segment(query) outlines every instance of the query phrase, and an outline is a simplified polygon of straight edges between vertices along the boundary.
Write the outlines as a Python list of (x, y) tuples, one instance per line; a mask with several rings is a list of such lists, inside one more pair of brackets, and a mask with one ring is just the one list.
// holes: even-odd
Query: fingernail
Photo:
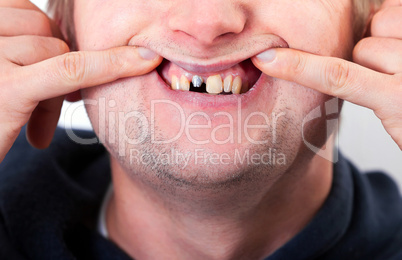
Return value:
[(148, 60), (154, 60), (158, 55), (154, 52), (146, 48), (142, 47), (138, 47), (137, 49), (139, 54), (143, 59)]
[(275, 58), (276, 57), (276, 53), (275, 49), (270, 49), (257, 55), (256, 58), (263, 62), (268, 63), (272, 62)]

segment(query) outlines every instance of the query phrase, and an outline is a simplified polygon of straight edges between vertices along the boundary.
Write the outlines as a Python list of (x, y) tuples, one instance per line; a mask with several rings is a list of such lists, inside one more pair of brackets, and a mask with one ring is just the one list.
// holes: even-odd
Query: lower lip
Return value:
[(238, 108), (240, 102), (243, 109), (257, 101), (259, 97), (273, 96), (268, 93), (263, 94), (263, 92), (272, 92), (273, 78), (267, 75), (262, 73), (260, 77), (254, 85), (248, 92), (242, 94), (222, 95), (214, 95), (187, 91), (173, 90), (171, 88), (162, 78), (156, 70), (151, 72), (156, 74), (157, 79), (161, 94), (168, 97), (170, 100), (178, 103), (184, 107), (189, 109), (206, 111), (211, 110), (216, 112), (216, 110), (229, 110)]

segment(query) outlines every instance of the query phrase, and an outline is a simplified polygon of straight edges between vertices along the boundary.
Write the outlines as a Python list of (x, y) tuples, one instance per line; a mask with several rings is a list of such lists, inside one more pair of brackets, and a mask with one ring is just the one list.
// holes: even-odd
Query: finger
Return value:
[(402, 73), (402, 40), (395, 39), (389, 38), (380, 38), (371, 37), (361, 40), (355, 47), (353, 53), (353, 61), (365, 67), (381, 72), (391, 74)]
[(46, 15), (41, 12), (31, 10), (11, 8), (0, 8), (0, 35), (3, 36), (33, 35), (52, 36), (52, 31), (50, 25), (49, 20)]
[[(31, 2), (27, 0), (0, 0), (0, 7), (4, 7), (20, 9), (31, 10), (41, 13), (47, 17), (47, 15), (39, 8)], [(59, 38), (59, 39), (63, 39), (62, 33), (56, 23), (52, 20), (48, 18), (48, 20), (53, 36)]]
[(386, 37), (393, 38), (402, 39), (402, 6), (398, 6), (392, 7), (382, 9), (375, 14), (372, 20), (371, 25), (371, 35), (375, 37)]
[(4, 37), (0, 37), (0, 51), (1, 55), (9, 61), (15, 64), (22, 66), (30, 65), (65, 53), (69, 52), (69, 48), (65, 42), (59, 39), (50, 37), (35, 36), (25, 35), (27, 36)]
[(387, 97), (387, 91), (380, 87), (385, 86), (392, 80), (389, 75), (379, 73), (350, 62), (336, 58), (319, 56), (291, 49), (271, 49), (266, 52), (260, 54), (252, 59), (253, 63), (263, 72), (268, 75), (297, 83), (304, 86), (332, 96), (335, 96), (372, 109), (376, 109), (383, 104)]
[(0, 140), (2, 140), (2, 142), (0, 142), (0, 163), (2, 162), (9, 150), (12, 146), (19, 134), (21, 129), (17, 129), (9, 124), (3, 124), (3, 122), (1, 126), (3, 131), (0, 132)]
[(402, 0), (385, 0), (381, 6), (381, 9), (384, 9), (389, 7), (398, 6), (402, 6)]
[(9, 7), (23, 9), (29, 9), (39, 11), (41, 11), (38, 7), (28, 0), (0, 0), (0, 7)]
[[(143, 75), (153, 70), (162, 62), (162, 58), (154, 53), (144, 48), (126, 47), (119, 47), (108, 50), (92, 52), (77, 52), (69, 53), (46, 60), (32, 65), (19, 68), (20, 73), (17, 73), (19, 78), (30, 78), (30, 85), (22, 84), (15, 84), (16, 91), (23, 94), (26, 100), (39, 101), (65, 95), (84, 88), (98, 85), (114, 81), (120, 78)], [(10, 82), (20, 82), (16, 77)]]
[(40, 102), (33, 112), (29, 120), (26, 133), (27, 139), (32, 146), (41, 149), (47, 148), (51, 142), (57, 125), (64, 98), (62, 97), (56, 98)]

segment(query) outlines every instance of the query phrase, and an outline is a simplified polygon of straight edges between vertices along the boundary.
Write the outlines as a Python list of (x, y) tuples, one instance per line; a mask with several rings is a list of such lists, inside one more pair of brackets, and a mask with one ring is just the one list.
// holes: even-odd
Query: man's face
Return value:
[[(79, 50), (100, 50), (118, 46), (144, 46), (156, 52), (165, 58), (163, 64), (154, 71), (144, 76), (125, 79), (83, 91), (83, 98), (90, 100), (87, 109), (95, 130), (114, 158), (120, 162), (124, 169), (150, 180), (155, 176), (180, 183), (221, 183), (233, 180), (246, 179), (252, 174), (264, 172), (273, 177), (278, 176), (311, 155), (303, 142), (302, 131), (308, 141), (318, 146), (324, 144), (326, 137), (325, 118), (316, 119), (302, 127), (303, 120), (312, 110), (328, 101), (329, 97), (293, 83), (263, 75), (248, 59), (271, 47), (288, 47), (328, 56), (335, 56), (348, 59), (352, 48), (352, 4), (350, 0), (183, 0), (75, 0), (75, 23)], [(180, 81), (182, 76), (190, 81), (195, 74), (210, 82), (208, 88), (220, 87), (210, 76), (220, 75), (222, 79), (239, 76), (242, 82), (241, 94), (215, 95), (190, 91), (172, 90), (170, 86), (175, 75)]]

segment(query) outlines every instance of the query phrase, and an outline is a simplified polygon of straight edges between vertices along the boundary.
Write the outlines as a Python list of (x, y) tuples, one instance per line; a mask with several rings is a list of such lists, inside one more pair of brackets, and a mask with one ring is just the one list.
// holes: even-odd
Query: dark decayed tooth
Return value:
[(190, 85), (190, 91), (193, 92), (202, 93), (206, 93), (206, 84), (204, 83), (199, 87), (194, 87), (192, 83)]
[(193, 75), (192, 82), (193, 86), (196, 88), (202, 87), (200, 86), (203, 84), (203, 80), (202, 77), (198, 76), (199, 75), (195, 75), (194, 77)]

